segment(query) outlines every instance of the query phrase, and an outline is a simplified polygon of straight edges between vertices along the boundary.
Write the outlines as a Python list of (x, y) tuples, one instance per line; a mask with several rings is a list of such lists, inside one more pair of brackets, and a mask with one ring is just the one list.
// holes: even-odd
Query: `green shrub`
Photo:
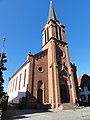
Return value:
[(5, 109), (6, 106), (7, 108), (8, 96), (5, 96), (3, 95), (1, 99), (0, 97), (0, 109)]

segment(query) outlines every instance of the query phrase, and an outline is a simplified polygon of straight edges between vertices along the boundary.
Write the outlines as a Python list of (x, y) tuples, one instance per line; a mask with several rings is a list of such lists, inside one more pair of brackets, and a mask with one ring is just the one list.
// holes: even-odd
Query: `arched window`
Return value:
[(12, 93), (12, 80), (11, 82), (10, 90)]
[(49, 30), (48, 27), (46, 31), (47, 33), (47, 43), (49, 39)]
[(10, 81), (9, 83), (8, 91), (10, 94)]
[(18, 78), (17, 76), (16, 80), (15, 91), (17, 87), (17, 82)]
[(26, 70), (25, 68), (24, 76), (24, 80), (23, 87), (25, 87), (26, 77)]
[(12, 80), (10, 83), (10, 92), (12, 92)]
[(11, 86), (12, 88), (11, 84), (11, 80), (10, 82), (10, 87), (9, 85), (10, 89), (10, 93), (11, 91)]
[(13, 81), (13, 86), (12, 91), (14, 91), (15, 83), (15, 78)]
[(21, 79), (22, 74), (20, 74), (19, 86), (19, 89), (20, 91)]

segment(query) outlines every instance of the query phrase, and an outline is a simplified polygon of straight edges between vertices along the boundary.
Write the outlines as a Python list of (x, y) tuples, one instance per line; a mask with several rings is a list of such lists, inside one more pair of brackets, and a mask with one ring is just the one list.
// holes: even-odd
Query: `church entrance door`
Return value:
[(41, 104), (43, 103), (43, 93), (42, 89), (38, 89), (38, 103)]
[(68, 103), (69, 102), (68, 98), (68, 94), (67, 87), (65, 84), (62, 84), (60, 87), (61, 100), (61, 103)]
[(40, 79), (40, 81), (38, 81), (38, 87), (37, 94), (38, 104), (43, 104), (43, 83)]

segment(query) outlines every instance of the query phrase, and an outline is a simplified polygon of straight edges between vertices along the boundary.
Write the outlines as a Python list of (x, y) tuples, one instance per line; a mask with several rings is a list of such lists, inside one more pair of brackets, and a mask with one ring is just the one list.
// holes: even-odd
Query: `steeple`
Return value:
[(54, 41), (60, 41), (61, 42), (62, 41), (66, 43), (65, 34), (65, 30), (64, 29), (65, 27), (57, 20), (54, 9), (53, 5), (51, 0), (50, 1), (50, 5), (48, 19), (47, 23), (45, 25), (43, 30), (42, 31), (42, 49), (45, 50), (49, 43), (49, 40), (50, 42), (53, 38)]
[(52, 1), (53, 0), (50, 0), (50, 6), (49, 10), (48, 21), (52, 19), (52, 20), (56, 21), (57, 20), (56, 17), (53, 6)]

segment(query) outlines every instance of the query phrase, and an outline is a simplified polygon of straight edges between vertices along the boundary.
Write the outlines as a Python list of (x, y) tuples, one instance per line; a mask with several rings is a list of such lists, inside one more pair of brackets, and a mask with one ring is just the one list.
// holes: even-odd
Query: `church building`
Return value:
[(33, 55), (30, 53), (28, 53), (27, 58), (27, 59), (23, 65), (18, 69), (13, 76), (9, 78), (8, 83), (8, 88), (9, 102), (12, 103), (22, 104), (22, 106), (24, 105), (27, 107), (32, 108), (36, 108), (40, 106), (41, 105), (51, 105), (51, 108), (57, 108), (64, 103), (75, 103), (75, 99), (78, 98), (78, 87), (77, 83), (76, 66), (71, 63), (70, 60), (68, 50), (68, 45), (66, 41), (65, 32), (65, 26), (58, 21), (53, 7), (51, 0), (50, 5), (48, 19), (42, 31), (42, 51), (38, 53)]

